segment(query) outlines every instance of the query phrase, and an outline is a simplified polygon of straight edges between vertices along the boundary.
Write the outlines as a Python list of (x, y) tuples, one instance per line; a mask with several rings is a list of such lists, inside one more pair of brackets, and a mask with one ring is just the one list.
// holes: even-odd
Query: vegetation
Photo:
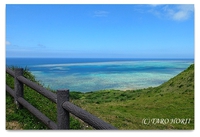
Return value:
[[(8, 93), (6, 93), (6, 129), (49, 129), (33, 115), (26, 109), (17, 109), (15, 104), (14, 102), (14, 98)], [(46, 98), (30, 88), (26, 86), (24, 86), (24, 98), (48, 117), (52, 120), (56, 122), (57, 119), (56, 104), (52, 102)], [(71, 129), (87, 129), (87, 125), (82, 123), (78, 120), (71, 116), (70, 119), (70, 125)], [(24, 71), (24, 76), (34, 82), (39, 83), (35, 78), (26, 67)], [(6, 83), (12, 88), (14, 88), (14, 79), (8, 74), (6, 74)], [(14, 68), (13, 66), (12, 70)]]
[[(107, 122), (111, 124), (119, 129), (126, 129), (130, 130), (139, 129), (185, 129), (190, 130), (194, 129), (194, 63), (190, 67), (173, 78), (168, 81), (157, 87), (150, 87), (145, 89), (133, 90), (122, 91), (118, 90), (106, 90), (91, 92), (84, 93), (78, 92), (70, 92), (70, 98), (73, 103), (77, 105)], [(24, 109), (18, 111), (15, 106), (11, 97), (8, 94), (6, 97), (6, 119), (7, 123), (11, 122), (16, 123), (17, 121), (19, 128), (26, 129), (33, 129), (34, 126), (37, 129), (46, 129), (44, 125), (42, 124), (35, 118)], [(32, 103), (36, 106), (40, 108), (43, 113), (47, 113), (47, 116), (53, 119), (57, 119), (55, 117), (56, 112), (55, 105), (49, 102), (45, 104), (46, 100), (35, 93), (33, 94), (31, 90), (26, 87), (26, 94), (25, 96), (28, 101)], [(86, 129), (87, 126), (73, 118), (71, 124), (74, 129)], [(8, 83), (12, 83), (7, 75), (6, 79)]]
[[(173, 78), (159, 86), (154, 88), (150, 87), (145, 89), (124, 91), (114, 90), (106, 90), (95, 92), (81, 93), (77, 93), (76, 92), (77, 96), (74, 95), (70, 98), (77, 97), (72, 99), (74, 103), (85, 109), (91, 113), (110, 123), (114, 126), (120, 129), (194, 129), (194, 65), (191, 65), (189, 68)], [(164, 119), (166, 122), (166, 124), (158, 123), (153, 122), (154, 118), (161, 120)], [(191, 120), (186, 124), (180, 123), (183, 119), (187, 120), (187, 119)], [(147, 120), (153, 120), (148, 124), (144, 124), (144, 119), (146, 122), (150, 122)], [(168, 124), (166, 120), (170, 120)]]

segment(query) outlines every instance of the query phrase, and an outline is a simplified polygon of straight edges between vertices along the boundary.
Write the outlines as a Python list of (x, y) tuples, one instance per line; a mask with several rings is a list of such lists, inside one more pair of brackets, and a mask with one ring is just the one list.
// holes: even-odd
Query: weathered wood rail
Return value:
[[(14, 97), (15, 102), (18, 108), (20, 109), (23, 107), (27, 109), (50, 129), (70, 129), (70, 113), (74, 115), (80, 119), (96, 129), (111, 129), (113, 130), (118, 129), (113, 126), (107, 123), (95, 116), (75, 105), (70, 102), (69, 101), (69, 90), (57, 90), (57, 94), (56, 94), (33, 82), (23, 76), (23, 70), (22, 68), (18, 68), (14, 69), (14, 71), (8, 68), (6, 68), (6, 73), (7, 73), (13, 77), (14, 77), (14, 90), (7, 85), (6, 86), (6, 90), (10, 95)], [(57, 104), (57, 123), (56, 123), (50, 119), (36, 108), (24, 99), (24, 93), (23, 95), (24, 88), (24, 84), (36, 91), (53, 102)]]

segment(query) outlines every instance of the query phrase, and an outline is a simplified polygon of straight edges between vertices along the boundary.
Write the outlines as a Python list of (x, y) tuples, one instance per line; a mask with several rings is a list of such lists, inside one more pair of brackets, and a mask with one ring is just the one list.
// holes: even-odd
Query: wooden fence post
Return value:
[(69, 129), (70, 127), (70, 123), (69, 112), (64, 109), (63, 108), (62, 106), (64, 102), (69, 101), (69, 90), (57, 90), (57, 125), (58, 129)]
[(14, 83), (15, 97), (15, 102), (17, 106), (18, 109), (21, 109), (22, 107), (22, 105), (17, 101), (19, 97), (23, 97), (23, 92), (24, 86), (23, 88), (23, 83), (18, 80), (17, 77), (19, 76), (23, 76), (23, 68), (16, 68), (14, 71), (14, 75), (15, 73), (14, 78)]

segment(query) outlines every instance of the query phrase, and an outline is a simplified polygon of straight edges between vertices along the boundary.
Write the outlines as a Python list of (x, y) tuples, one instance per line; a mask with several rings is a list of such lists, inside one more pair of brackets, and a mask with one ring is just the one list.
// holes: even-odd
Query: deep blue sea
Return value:
[(181, 72), (191, 65), (195, 61), (192, 59), (125, 59), (121, 59), (89, 58), (6, 58), (6, 66), (12, 66), (23, 67), (23, 68), (27, 67), (35, 76), (37, 80), (41, 81), (45, 86), (55, 90), (60, 89), (68, 89), (71, 91), (78, 91), (85, 92), (101, 90), (106, 89), (117, 89), (122, 90), (133, 89), (137, 89), (157, 86), (167, 81)]

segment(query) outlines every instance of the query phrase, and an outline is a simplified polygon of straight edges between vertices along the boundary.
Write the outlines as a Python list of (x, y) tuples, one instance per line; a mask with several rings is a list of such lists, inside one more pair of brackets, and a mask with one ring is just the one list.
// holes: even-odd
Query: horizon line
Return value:
[(45, 59), (52, 58), (50, 59), (55, 58), (72, 59), (193, 59), (193, 60), (196, 58), (184, 57), (179, 57), (175, 58), (177, 57), (172, 58), (168, 57), (170, 58), (166, 57), (157, 58), (155, 57), (147, 58), (139, 57), (133, 58), (135, 57), (4, 57), (7, 58), (43, 58)]

